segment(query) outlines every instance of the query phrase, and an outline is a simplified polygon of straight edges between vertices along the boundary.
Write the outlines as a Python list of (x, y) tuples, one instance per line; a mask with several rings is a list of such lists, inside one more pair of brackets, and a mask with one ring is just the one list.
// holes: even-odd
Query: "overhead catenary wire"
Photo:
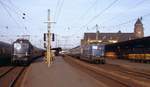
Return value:
[[(113, 6), (113, 5), (119, 1), (120, 0), (115, 0), (111, 3), (105, 8), (101, 11), (100, 10), (99, 14), (95, 15), (92, 19), (91, 17), (91, 21), (90, 19), (86, 24), (82, 24), (79, 29), (86, 28), (87, 28), (87, 25), (91, 22), (95, 20), (95, 18), (99, 17), (101, 15), (105, 12), (107, 11), (105, 10), (107, 10)], [(92, 8), (93, 5), (98, 1), (96, 0), (93, 4), (92, 6), (91, 4), (91, 7), (88, 9)]]
[(9, 11), (5, 6), (5, 5), (1, 0), (0, 2), (1, 6), (2, 6), (9, 16), (16, 24), (19, 28), (20, 26), (20, 25), (15, 19)]
[[(65, 0), (58, 0), (56, 9), (55, 16), (56, 16), (55, 19), (56, 23), (58, 21), (63, 7), (64, 1)], [(58, 10), (57, 11), (57, 9), (58, 9)]]
[[(112, 28), (116, 28), (121, 27), (125, 25), (136, 21), (137, 19), (138, 18), (134, 18), (129, 20), (128, 20), (115, 25), (105, 26), (101, 26), (98, 28), (102, 27), (100, 28), (108, 28), (108, 29)], [(143, 19), (150, 16), (150, 13), (148, 13), (146, 14), (141, 16), (141, 19)], [(88, 32), (86, 31), (95, 29), (95, 25), (89, 28), (88, 26), (87, 29), (84, 31)]]
[[(19, 29), (22, 29), (23, 28), (23, 31), (22, 32), (23, 32), (23, 34), (27, 34), (28, 30), (27, 30), (27, 26), (25, 25), (24, 20), (25, 20), (25, 16), (27, 15), (25, 13), (21, 12), (21, 10), (14, 5), (13, 5), (13, 3), (11, 2), (11, 0), (5, 0), (10, 3), (9, 4), (1, 1), (0, 2), (2, 6), (5, 10), (9, 16), (9, 17), (11, 17), (11, 18), (15, 23)], [(20, 10), (19, 12), (15, 9), (16, 8)], [(16, 14), (16, 16), (12, 14)], [(11, 4), (11, 6), (9, 6)], [(16, 17), (18, 18), (16, 19)], [(12, 7), (15, 7), (15, 8)], [(18, 19), (18, 20), (17, 20)]]
[[(147, 0), (142, 0), (137, 3), (136, 4), (133, 8), (135, 8), (142, 4), (146, 1), (149, 1)], [(131, 7), (131, 9), (132, 9), (132, 8)]]
[[(27, 13), (24, 12), (18, 7), (10, 0), (6, 0), (8, 1), (8, 4), (9, 2), (11, 6), (15, 8), (14, 10), (13, 8), (13, 12), (16, 8), (17, 9), (16, 12), (19, 16), (20, 14), (21, 19), (22, 17), (22, 15)], [(26, 14), (26, 18), (27, 18), (31, 20), (33, 20), (27, 15)]]
[[(106, 26), (101, 26), (104, 27), (119, 27), (132, 22), (138, 19), (136, 18), (129, 20), (116, 25)], [(140, 5), (144, 3), (146, 0), (142, 1), (144, 0), (141, 1), (136, 4), (136, 7)], [(149, 16), (150, 16), (150, 13), (143, 15), (142, 18)], [(131, 9), (135, 8), (135, 5), (134, 7)]]
[[(18, 7), (13, 3), (12, 2), (11, 0), (5, 0), (12, 6), (10, 7), (9, 5), (5, 4), (5, 5), (11, 12), (15, 13), (17, 17), (19, 20), (18, 20), (22, 27), (25, 27), (23, 28), (24, 30), (24, 34), (25, 34), (29, 31), (26, 29), (28, 29), (26, 25), (25, 26), (25, 21), (29, 23), (29, 20), (28, 22), (29, 18), (31, 21), (31, 18), (27, 15), (26, 14), (25, 12), (24, 12)], [(28, 19), (27, 21), (26, 18), (28, 18)]]
[(95, 8), (93, 7), (97, 4), (98, 0), (95, 0), (90, 6), (86, 11), (85, 9), (85, 12), (80, 16), (79, 17), (76, 21), (75, 19), (75, 21), (73, 25), (71, 26), (76, 25), (77, 25), (78, 21), (78, 19), (80, 20), (85, 18), (85, 16), (93, 9), (91, 8)]
[(84, 13), (84, 14), (79, 17), (81, 19), (85, 17), (88, 13), (95, 5), (98, 1), (99, 0), (95, 0), (91, 5)]
[[(4, 5), (9, 9), (13, 11), (11, 12), (13, 12), (18, 16), (20, 17), (18, 18), (22, 18), (22, 16), (14, 9), (6, 4)], [(6, 0), (12, 5), (10, 6), (14, 6), (15, 7), (11, 1), (12, 0)]]
[(25, 18), (22, 16), (26, 16), (24, 14), (26, 13), (21, 12), (21, 9), (19, 13), (15, 8), (14, 10), (13, 7), (17, 8), (15, 7), (17, 6), (13, 5), (14, 4), (10, 1), (12, 0), (5, 0), (7, 1), (11, 4), (11, 8), (8, 4), (2, 2), (5, 7), (8, 11), (12, 11), (11, 12), (16, 14), (17, 17), (21, 23), (19, 23), (23, 25), (21, 26), (25, 26), (25, 25), (22, 20), (21, 22), (21, 19)]
[(58, 17), (56, 21), (58, 21), (63, 7), (64, 1), (65, 0), (62, 0), (61, 5), (60, 3), (60, 7), (58, 11), (59, 12)]
[(55, 7), (54, 20), (56, 20), (57, 11), (60, 3), (60, 0), (57, 0), (56, 7)]
[(105, 23), (111, 20), (114, 20), (118, 18), (118, 16), (120, 16), (121, 15), (122, 17), (122, 13), (123, 14), (128, 11), (130, 11), (134, 9), (142, 4), (146, 1), (148, 0), (142, 0), (136, 3), (136, 4), (131, 7), (128, 8), (127, 11), (124, 11), (120, 13), (116, 16), (115, 16), (110, 19), (103, 22), (101, 23)]
[[(137, 18), (133, 18), (133, 19), (128, 20), (119, 24), (114, 25), (110, 26), (104, 26), (107, 27), (119, 27), (129, 23), (133, 22), (137, 20)], [(150, 13), (148, 13), (142, 16), (141, 17), (142, 19), (146, 17), (150, 16)]]
[(96, 15), (89, 20), (84, 26), (88, 25), (89, 23), (93, 21), (100, 16), (109, 9), (116, 3), (120, 0), (114, 0), (113, 2), (109, 4), (109, 5)]

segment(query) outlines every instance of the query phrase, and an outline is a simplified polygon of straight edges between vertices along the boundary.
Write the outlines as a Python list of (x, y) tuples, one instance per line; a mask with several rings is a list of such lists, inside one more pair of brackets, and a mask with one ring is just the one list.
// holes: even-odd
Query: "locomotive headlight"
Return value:
[(17, 43), (15, 43), (14, 46), (14, 48), (18, 50), (21, 49), (21, 44)]
[(98, 49), (98, 46), (92, 46), (92, 49)]

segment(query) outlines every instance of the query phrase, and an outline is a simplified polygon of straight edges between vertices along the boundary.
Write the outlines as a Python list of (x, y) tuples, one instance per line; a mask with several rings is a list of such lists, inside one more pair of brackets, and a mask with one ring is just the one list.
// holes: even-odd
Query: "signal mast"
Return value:
[(48, 64), (48, 68), (50, 65), (51, 63), (52, 65), (53, 58), (51, 48), (51, 30), (50, 32), (51, 28), (51, 24), (56, 22), (51, 22), (50, 19), (50, 9), (48, 9), (48, 21), (44, 23), (47, 23), (47, 29), (48, 33), (45, 35), (43, 36), (47, 36), (47, 40), (45, 39), (47, 43), (46, 46), (46, 51), (47, 49), (46, 56), (46, 61)]

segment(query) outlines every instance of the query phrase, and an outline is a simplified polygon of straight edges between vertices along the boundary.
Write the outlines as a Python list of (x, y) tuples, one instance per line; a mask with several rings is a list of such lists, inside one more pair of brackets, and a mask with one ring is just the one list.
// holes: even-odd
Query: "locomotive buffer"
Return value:
[(53, 58), (52, 58), (51, 45), (51, 31), (50, 33), (51, 27), (51, 23), (55, 23), (56, 22), (51, 22), (50, 19), (50, 9), (48, 9), (48, 21), (44, 23), (47, 23), (47, 31), (48, 29), (47, 38), (47, 43), (46, 47), (47, 45), (46, 50), (47, 50), (46, 55), (46, 61), (48, 64), (48, 68), (50, 65), (51, 63), (52, 65)]

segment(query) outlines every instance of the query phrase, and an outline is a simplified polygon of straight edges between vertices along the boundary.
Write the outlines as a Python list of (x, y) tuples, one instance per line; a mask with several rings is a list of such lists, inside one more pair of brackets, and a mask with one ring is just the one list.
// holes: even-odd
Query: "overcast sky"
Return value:
[[(99, 31), (102, 32), (117, 32), (120, 30), (123, 32), (133, 32), (134, 26), (134, 22), (135, 24), (137, 18), (142, 16), (142, 20), (144, 27), (145, 36), (149, 36), (150, 34), (150, 30), (149, 32), (150, 26), (150, 0), (0, 0), (0, 36), (1, 34), (0, 40), (3, 41), (10, 42), (15, 40), (20, 35), (30, 35), (30, 39), (34, 45), (36, 45), (42, 47), (43, 43), (43, 33), (47, 31), (47, 25), (43, 22), (47, 21), (47, 9), (51, 9), (51, 21), (55, 21), (56, 23), (57, 24), (52, 24), (52, 32), (53, 32), (58, 35), (57, 36), (57, 42), (52, 44), (54, 46), (73, 47), (79, 45), (80, 43), (80, 39), (84, 37), (83, 36), (84, 32), (94, 32), (97, 30), (93, 27), (97, 24), (99, 25)], [(25, 15), (22, 14), (25, 13)]]

